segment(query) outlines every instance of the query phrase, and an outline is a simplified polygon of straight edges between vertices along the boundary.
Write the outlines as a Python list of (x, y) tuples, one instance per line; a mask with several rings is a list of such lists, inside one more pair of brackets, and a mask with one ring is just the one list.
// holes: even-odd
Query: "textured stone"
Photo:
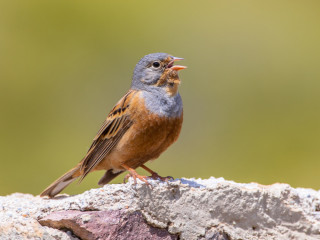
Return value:
[(167, 230), (153, 227), (147, 224), (140, 212), (135, 212), (131, 213), (127, 211), (121, 210), (99, 211), (90, 211), (84, 212), (72, 210), (54, 212), (39, 220), (41, 225), (59, 229), (69, 229), (78, 237), (86, 240), (101, 239), (110, 240), (114, 239), (121, 240), (141, 240), (145, 239), (162, 240), (172, 240), (177, 239), (177, 236), (169, 234)]
[[(254, 183), (242, 184), (222, 179), (211, 178), (206, 180), (196, 179), (179, 179), (166, 183), (150, 180), (153, 189), (140, 182), (135, 186), (131, 178), (127, 184), (113, 184), (90, 190), (75, 196), (60, 196), (55, 199), (45, 199), (27, 194), (14, 194), (4, 197), (0, 197), (0, 239), (78, 239), (77, 231), (82, 228), (94, 237), (98, 236), (94, 229), (103, 229), (122, 236), (133, 237), (132, 239), (144, 239), (144, 234), (151, 234), (156, 231), (170, 232), (165, 237), (177, 237), (181, 239), (212, 239), (216, 240), (253, 239), (261, 240), (270, 239), (304, 239), (311, 240), (320, 239), (320, 192), (310, 189), (295, 189), (286, 184), (277, 184), (265, 186)], [(74, 224), (74, 227), (64, 225), (63, 221)], [(43, 226), (39, 223), (46, 224), (51, 227)], [(140, 230), (137, 225), (144, 225)], [(127, 223), (122, 225), (117, 222), (123, 222)], [(68, 212), (69, 218), (65, 217)]]

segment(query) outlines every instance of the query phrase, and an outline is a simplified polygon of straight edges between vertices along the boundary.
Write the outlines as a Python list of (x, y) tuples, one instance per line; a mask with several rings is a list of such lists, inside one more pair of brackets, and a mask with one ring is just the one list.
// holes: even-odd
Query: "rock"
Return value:
[(71, 210), (54, 212), (38, 221), (41, 225), (59, 229), (70, 229), (75, 235), (81, 239), (114, 239), (141, 240), (145, 239), (162, 240), (173, 240), (177, 239), (177, 235), (172, 235), (166, 230), (153, 227), (147, 224), (140, 212), (130, 212), (121, 210), (99, 211), (86, 211), (86, 212)]
[(166, 183), (150, 180), (153, 189), (140, 182), (135, 186), (131, 180), (126, 184), (113, 184), (90, 190), (78, 195), (72, 196), (61, 195), (54, 199), (47, 199), (27, 194), (16, 193), (5, 197), (0, 197), (0, 239), (189, 239), (231, 240), (238, 239), (311, 239), (320, 239), (320, 192), (310, 189), (295, 189), (286, 184), (277, 184), (265, 186), (254, 183), (242, 184), (222, 179), (211, 178), (206, 180), (196, 179), (179, 179)]

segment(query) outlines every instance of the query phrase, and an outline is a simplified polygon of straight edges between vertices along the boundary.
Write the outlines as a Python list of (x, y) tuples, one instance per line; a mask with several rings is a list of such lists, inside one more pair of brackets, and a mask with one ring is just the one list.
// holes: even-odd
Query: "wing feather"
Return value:
[(110, 153), (115, 146), (128, 129), (130, 128), (133, 122), (130, 117), (130, 103), (134, 96), (136, 95), (137, 91), (131, 90), (115, 105), (115, 106), (111, 111), (98, 132), (93, 141), (93, 142), (86, 155), (83, 159), (81, 165), (81, 172), (83, 169), (83, 174), (80, 181), (98, 164)]

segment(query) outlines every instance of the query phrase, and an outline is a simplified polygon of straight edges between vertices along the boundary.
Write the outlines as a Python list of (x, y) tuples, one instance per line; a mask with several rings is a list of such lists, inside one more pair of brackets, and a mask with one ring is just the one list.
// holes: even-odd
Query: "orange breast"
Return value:
[(135, 121), (131, 127), (124, 135), (117, 145), (110, 157), (111, 158), (118, 158), (116, 159), (110, 159), (112, 167), (117, 169), (122, 162), (133, 168), (136, 168), (143, 164), (149, 160), (157, 158), (164, 151), (174, 142), (178, 139), (182, 125), (183, 117), (175, 118), (160, 117), (157, 115), (149, 112), (144, 106), (142, 98), (138, 97), (131, 103), (132, 117)]

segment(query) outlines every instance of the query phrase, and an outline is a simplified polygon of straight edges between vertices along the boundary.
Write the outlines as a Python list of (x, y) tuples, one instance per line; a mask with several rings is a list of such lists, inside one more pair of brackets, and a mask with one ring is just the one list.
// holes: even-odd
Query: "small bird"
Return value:
[(78, 178), (81, 182), (85, 176), (92, 171), (101, 170), (107, 170), (98, 183), (101, 187), (109, 182), (124, 171), (128, 171), (130, 176), (136, 181), (137, 178), (149, 185), (147, 177), (139, 175), (134, 169), (141, 167), (150, 173), (153, 179), (167, 180), (170, 177), (161, 177), (155, 172), (144, 165), (148, 161), (158, 158), (179, 136), (183, 120), (183, 109), (182, 100), (178, 90), (180, 82), (178, 71), (187, 67), (173, 64), (177, 61), (184, 59), (175, 57), (165, 53), (153, 53), (143, 57), (137, 64), (134, 71), (130, 90), (121, 98), (108, 115), (94, 139), (92, 144), (84, 158), (74, 167), (54, 182), (39, 195), (53, 197)]

